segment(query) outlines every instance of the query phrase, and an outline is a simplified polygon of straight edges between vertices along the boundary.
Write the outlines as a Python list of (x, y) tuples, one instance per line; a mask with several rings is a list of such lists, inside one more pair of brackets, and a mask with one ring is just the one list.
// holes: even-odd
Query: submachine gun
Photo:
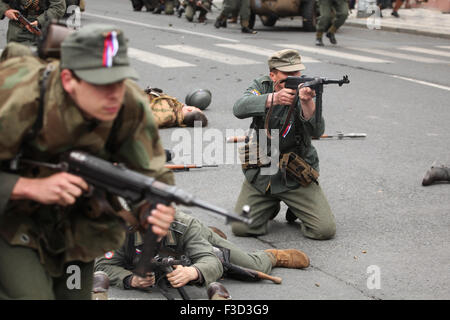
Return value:
[[(247, 217), (248, 210), (244, 209), (241, 216), (231, 213), (224, 209), (211, 204), (205, 201), (198, 199), (191, 194), (177, 187), (165, 184), (155, 179), (129, 169), (122, 164), (115, 164), (81, 151), (70, 151), (63, 156), (61, 162), (55, 164), (23, 159), (18, 162), (28, 164), (47, 167), (55, 170), (64, 171), (81, 177), (89, 184), (98, 189), (125, 199), (127, 203), (134, 205), (139, 205), (147, 202), (155, 206), (159, 203), (169, 205), (172, 203), (188, 206), (195, 206), (220, 215), (226, 217), (226, 222), (232, 220), (250, 224), (252, 220)], [(157, 236), (152, 231), (149, 226), (143, 235), (144, 242), (141, 257), (134, 272), (143, 277), (149, 272), (153, 272), (157, 262), (153, 259), (157, 256), (160, 244), (157, 240)], [(150, 205), (147, 214), (141, 220), (146, 218), (150, 212)]]
[(285, 82), (285, 87), (296, 90), (298, 95), (298, 88), (300, 84), (303, 84), (302, 87), (309, 87), (315, 91), (316, 95), (316, 112), (315, 110), (316, 123), (319, 123), (322, 115), (322, 102), (323, 86), (329, 84), (338, 84), (340, 87), (344, 84), (350, 83), (347, 75), (344, 75), (342, 79), (332, 79), (316, 77), (296, 76), (289, 76), (285, 79), (281, 81), (281, 83)]

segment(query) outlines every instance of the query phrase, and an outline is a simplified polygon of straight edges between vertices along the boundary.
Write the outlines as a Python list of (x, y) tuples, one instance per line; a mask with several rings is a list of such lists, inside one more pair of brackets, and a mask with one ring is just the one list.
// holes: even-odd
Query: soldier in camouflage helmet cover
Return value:
[[(58, 162), (62, 153), (71, 150), (81, 150), (110, 161), (123, 163), (130, 168), (169, 184), (174, 184), (173, 173), (164, 168), (165, 156), (156, 126), (148, 104), (148, 98), (132, 79), (138, 76), (129, 64), (126, 41), (122, 31), (112, 26), (94, 24), (86, 26), (68, 36), (62, 43), (61, 59), (48, 63), (31, 56), (10, 58), (0, 64), (0, 194), (0, 299), (90, 299), (94, 261), (96, 257), (121, 246), (125, 238), (123, 221), (113, 214), (106, 214), (99, 210), (89, 210), (95, 199), (81, 196), (88, 188), (87, 183), (78, 176), (38, 166), (22, 164), (16, 171), (11, 166), (11, 160), (22, 152), (22, 158), (54, 163)], [(165, 236), (175, 213), (174, 208), (159, 204), (147, 220), (156, 234)], [(79, 286), (71, 287), (67, 278), (75, 271), (80, 278)], [(37, 122), (42, 115), (42, 128), (30, 135), (30, 130)], [(43, 111), (39, 112), (39, 101), (43, 101)], [(44, 80), (44, 71), (50, 75)]]
[(17, 12), (21, 12), (24, 16), (42, 31), (52, 19), (59, 19), (64, 16), (66, 8), (66, 4), (64, 0), (0, 0), (0, 19), (8, 18), (9, 20), (7, 35), (7, 43), (12, 41), (24, 43), (28, 45), (36, 45), (38, 37), (18, 23), (17, 18)]

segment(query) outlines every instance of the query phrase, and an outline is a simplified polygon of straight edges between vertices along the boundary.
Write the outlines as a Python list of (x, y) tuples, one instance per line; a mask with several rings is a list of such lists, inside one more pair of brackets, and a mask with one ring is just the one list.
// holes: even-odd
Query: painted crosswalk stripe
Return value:
[(436, 47), (444, 49), (450, 49), (450, 46), (436, 46)]
[(197, 57), (231, 65), (242, 65), (261, 64), (262, 62), (239, 57), (221, 53), (216, 51), (207, 50), (190, 46), (184, 45), (161, 45), (157, 47), (165, 49), (170, 50), (184, 54), (192, 55)]
[[(224, 48), (237, 50), (249, 53), (263, 56), (267, 57), (267, 58), (273, 54), (276, 50), (258, 47), (256, 46), (244, 44), (233, 44), (224, 43), (220, 44), (215, 44), (215, 46), (223, 47)], [(320, 61), (312, 58), (311, 57), (303, 56), (302, 54), (301, 59), (302, 57), (302, 62), (307, 63), (320, 63)]]
[(393, 58), (408, 60), (411, 60), (416, 62), (429, 63), (448, 63), (445, 61), (433, 58), (419, 56), (408, 54), (395, 52), (372, 48), (368, 48), (350, 47), (349, 49), (361, 51), (370, 53), (374, 54), (387, 56)]
[(413, 52), (423, 53), (431, 55), (437, 55), (446, 57), (450, 57), (450, 52), (447, 52), (443, 51), (417, 47), (406, 46), (404, 47), (399, 47), (400, 50), (412, 51)]
[(391, 75), (391, 77), (408, 81), (414, 82), (420, 84), (429, 86), (445, 90), (450, 91), (450, 87), (445, 86), (433, 83), (415, 79), (404, 77), (396, 75)]
[(227, 38), (206, 33), (197, 32), (188, 30), (182, 28), (170, 27), (158, 25), (153, 25), (136, 21), (134, 21), (127, 19), (121, 19), (116, 17), (112, 17), (85, 12), (83, 12), (83, 16), (90, 16), (95, 18), (108, 20), (113, 21), (115, 26), (118, 22), (138, 26), (158, 30), (165, 32), (172, 32), (181, 33), (198, 36), (202, 37), (206, 37), (216, 39), (222, 41), (235, 42), (239, 42), (238, 40)]
[(299, 45), (289, 44), (277, 44), (277, 46), (287, 48), (291, 48), (300, 50), (300, 53), (305, 52), (303, 51), (324, 55), (331, 56), (339, 58), (368, 63), (391, 63), (391, 61), (375, 58), (348, 53), (343, 52), (339, 50), (334, 49), (332, 50), (320, 48), (311, 47)]
[(130, 58), (138, 60), (147, 63), (155, 65), (162, 68), (190, 67), (194, 67), (196, 65), (190, 63), (175, 59), (152, 53), (138, 49), (134, 48), (128, 48), (128, 54)]

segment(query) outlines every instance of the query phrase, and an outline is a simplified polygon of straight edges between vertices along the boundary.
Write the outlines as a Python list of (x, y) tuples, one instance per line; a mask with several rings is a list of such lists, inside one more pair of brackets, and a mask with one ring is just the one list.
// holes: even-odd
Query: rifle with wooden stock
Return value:
[(40, 29), (37, 25), (33, 25), (31, 21), (30, 21), (19, 11), (15, 12), (15, 13), (17, 20), (25, 29), (34, 34), (38, 36), (41, 36), (42, 33)]

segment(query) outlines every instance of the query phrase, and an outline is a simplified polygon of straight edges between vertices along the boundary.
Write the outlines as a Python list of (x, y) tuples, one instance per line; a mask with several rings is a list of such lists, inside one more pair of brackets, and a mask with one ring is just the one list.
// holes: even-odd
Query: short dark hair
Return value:
[(203, 127), (207, 126), (208, 122), (208, 120), (207, 118), (202, 112), (198, 111), (192, 111), (185, 114), (183, 122), (186, 126), (193, 127), (195, 121), (201, 121)]

